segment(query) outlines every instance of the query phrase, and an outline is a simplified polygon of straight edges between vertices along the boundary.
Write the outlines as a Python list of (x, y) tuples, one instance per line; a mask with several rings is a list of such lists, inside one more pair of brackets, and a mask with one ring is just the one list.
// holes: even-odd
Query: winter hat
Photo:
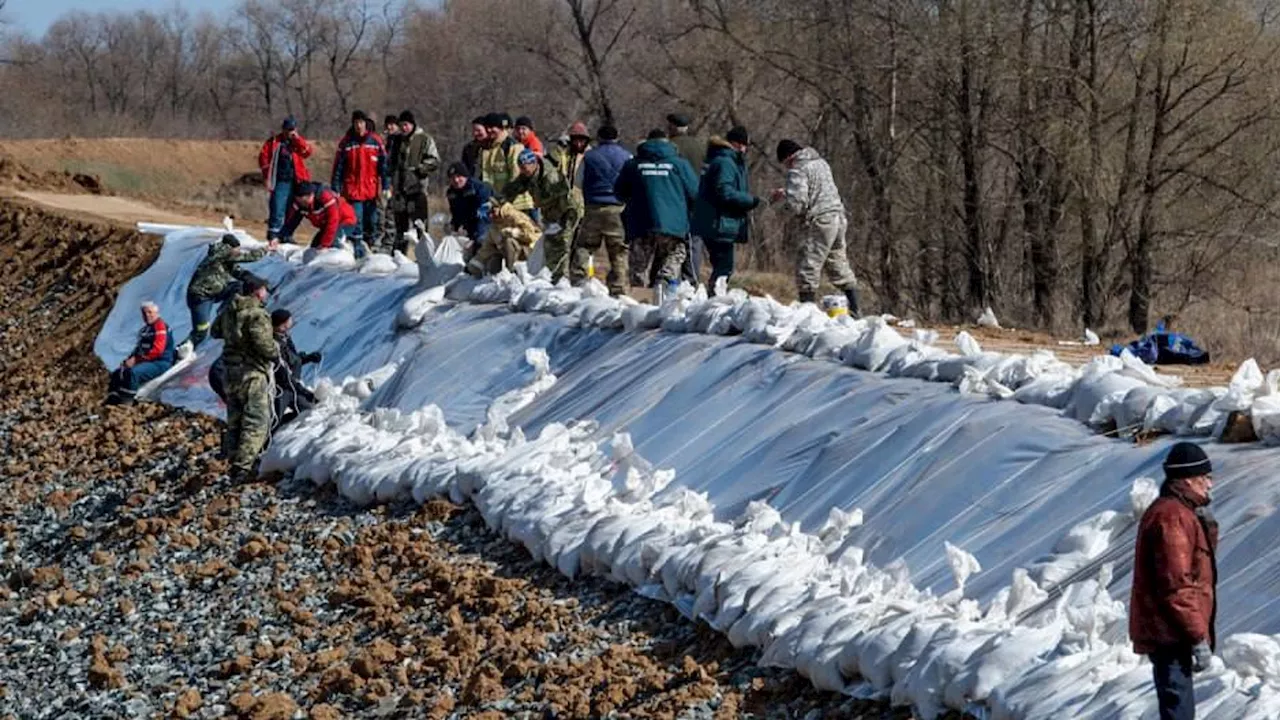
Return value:
[(384, 126), (389, 125), (393, 125), (398, 124), (398, 117), (393, 114), (387, 114), (384, 119)]
[(1179, 442), (1171, 448), (1163, 464), (1166, 480), (1176, 480), (1196, 477), (1210, 474), (1212, 470), (1210, 459), (1199, 444), (1188, 442)]
[(677, 113), (672, 113), (667, 116), (666, 119), (671, 125), (677, 128), (685, 128), (689, 126), (690, 122), (689, 118), (685, 115)]
[(531, 130), (535, 129), (532, 119), (526, 116), (520, 116), (515, 121), (515, 127), (525, 127)]
[(279, 327), (291, 319), (291, 313), (286, 309), (281, 308), (273, 311), (270, 316), (272, 327)]
[(538, 155), (531, 150), (525, 149), (518, 155), (518, 165), (525, 165), (536, 164), (538, 161)]
[(483, 117), (483, 125), (487, 128), (502, 128), (503, 126), (501, 114), (494, 112), (488, 114)]
[(398, 119), (400, 123), (409, 123), (416, 126), (416, 121), (413, 112), (407, 109), (402, 111)]
[(749, 134), (746, 128), (742, 126), (735, 126), (727, 133), (726, 138), (729, 142), (746, 145), (750, 145)]
[(598, 128), (597, 136), (600, 140), (609, 141), (616, 141), (619, 136), (619, 132), (616, 127), (609, 125), (605, 125)]
[(778, 143), (776, 151), (777, 160), (780, 163), (784, 162), (793, 155), (801, 150), (802, 146), (793, 140), (787, 139), (783, 139)]
[(574, 123), (569, 127), (568, 132), (570, 138), (581, 138), (590, 139), (590, 135), (584, 122), (579, 121)]
[(648, 140), (665, 139), (669, 138), (665, 130), (659, 129), (653, 129), (647, 134), (646, 139)]
[(259, 276), (246, 273), (243, 279), (242, 290), (242, 294), (247, 295), (252, 295), (259, 289), (264, 289), (269, 288), (269, 283), (264, 279)]
[(241, 244), (237, 236), (231, 233), (226, 233), (221, 238), (221, 243), (234, 248), (239, 247)]
[(282, 130), (286, 131), (294, 131), (297, 127), (297, 122), (293, 115), (289, 115), (282, 121)]
[(500, 127), (508, 129), (512, 127), (512, 117), (507, 113), (503, 112), (498, 114), (498, 118), (501, 124)]
[(470, 174), (466, 166), (460, 162), (455, 162), (449, 166), (447, 172), (449, 177), (465, 176), (469, 176)]
[(317, 183), (307, 182), (301, 182), (293, 186), (292, 195), (293, 198), (298, 198), (305, 195), (314, 194), (317, 192)]

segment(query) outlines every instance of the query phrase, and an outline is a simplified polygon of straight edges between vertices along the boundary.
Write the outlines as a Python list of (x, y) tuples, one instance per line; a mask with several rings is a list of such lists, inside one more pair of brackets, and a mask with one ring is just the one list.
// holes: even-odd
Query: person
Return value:
[(226, 376), (225, 384), (227, 417), (222, 453), (230, 462), (231, 481), (237, 483), (248, 479), (268, 439), (272, 423), (272, 390), (273, 364), (279, 359), (279, 349), (275, 341), (271, 321), (264, 307), (267, 296), (267, 283), (259, 278), (250, 275), (243, 283), (242, 292), (222, 309), (212, 327), (213, 336), (224, 341), (223, 354)]
[(352, 207), (356, 220), (352, 238), (357, 257), (364, 256), (366, 239), (370, 246), (376, 245), (380, 227), (378, 203), (383, 191), (390, 188), (386, 148), (382, 140), (373, 130), (372, 120), (362, 111), (357, 110), (352, 113), (351, 127), (339, 142), (333, 168), (331, 187), (345, 198)]
[(106, 404), (132, 404), (140, 387), (168, 371), (174, 364), (176, 352), (168, 332), (167, 325), (161, 317), (158, 305), (149, 301), (141, 304), (141, 314), (144, 322), (134, 350), (110, 376)]
[(618, 143), (619, 132), (614, 126), (604, 125), (597, 130), (598, 145), (586, 152), (582, 164), (582, 188), (585, 204), (583, 219), (573, 245), (570, 279), (576, 284), (585, 280), (592, 257), (604, 245), (609, 261), (609, 271), (606, 279), (611, 295), (618, 296), (629, 293), (628, 247), (622, 217), (625, 204), (615, 193), (614, 186), (623, 167), (633, 156)]
[(688, 161), (696, 173), (700, 175), (703, 167), (707, 143), (706, 138), (692, 135), (690, 131), (690, 121), (687, 115), (676, 113), (667, 115), (667, 135), (681, 157)]
[(463, 163), (455, 163), (448, 168), (449, 188), (446, 193), (451, 215), (450, 228), (455, 234), (460, 233), (465, 235), (478, 246), (483, 242), (487, 234), (489, 222), (489, 209), (493, 194), (492, 188), (470, 175)]
[(1195, 717), (1193, 673), (1209, 669), (1216, 641), (1215, 636), (1218, 526), (1209, 509), (1213, 484), (1211, 462), (1204, 450), (1195, 443), (1179, 442), (1171, 448), (1163, 463), (1165, 478), (1158, 498), (1145, 510), (1137, 530), (1129, 620), (1129, 632), (1135, 653), (1150, 656), (1161, 720), (1189, 720)]
[(583, 163), (587, 151), (590, 145), (591, 137), (584, 123), (575, 121), (568, 130), (568, 144), (563, 148), (558, 148), (552, 153), (551, 158), (562, 175), (569, 180), (576, 193), (581, 196), (584, 182), (583, 173), (584, 168)]
[(678, 151), (661, 130), (655, 130), (637, 149), (635, 157), (628, 161), (619, 174), (615, 187), (616, 196), (629, 205), (635, 206), (634, 218), (639, 231), (648, 238), (648, 242), (654, 249), (653, 267), (650, 273), (650, 283), (660, 292), (671, 292), (679, 282), (682, 267), (687, 256), (690, 211), (698, 196), (698, 180), (690, 163), (679, 155)]
[(302, 353), (298, 351), (290, 333), (293, 326), (292, 314), (287, 309), (276, 309), (271, 313), (270, 318), (279, 355), (274, 367), (274, 381), (275, 387), (273, 432), (294, 419), (303, 412), (315, 406), (317, 399), (312, 390), (301, 380), (301, 371), (304, 365), (322, 362), (321, 352)]
[(532, 119), (526, 116), (520, 116), (515, 122), (513, 134), (516, 140), (530, 150), (540, 156), (545, 156), (545, 150), (542, 142), (536, 133)]
[(388, 178), (388, 183), (379, 196), (378, 211), (381, 222), (378, 239), (370, 243), (377, 252), (390, 252), (390, 248), (394, 245), (395, 229), (395, 215), (390, 206), (392, 194), (390, 187), (390, 180), (394, 173), (393, 165), (398, 152), (399, 142), (401, 136), (398, 115), (390, 114), (384, 117), (384, 133), (383, 137), (386, 150), (386, 170)]
[(310, 247), (318, 250), (331, 248), (355, 232), (356, 220), (355, 212), (345, 198), (318, 183), (308, 182), (295, 186), (293, 203), (282, 231), (282, 242), (293, 242), (293, 235), (305, 216), (317, 230)]
[(439, 168), (440, 158), (435, 139), (416, 123), (415, 115), (409, 110), (404, 110), (399, 117), (401, 133), (391, 186), (393, 195), (392, 205), (395, 216), (396, 235), (393, 244), (393, 250), (406, 254), (408, 247), (406, 235), (413, 223), (419, 221), (426, 223), (429, 217), (427, 194), (427, 178)]
[(240, 283), (236, 276), (241, 272), (237, 265), (255, 262), (265, 256), (267, 250), (275, 248), (277, 242), (273, 239), (266, 249), (245, 250), (236, 235), (228, 233), (222, 236), (219, 242), (211, 244), (205, 257), (196, 268), (186, 292), (186, 303), (191, 315), (192, 333), (181, 345), (189, 343), (193, 349), (201, 344), (206, 337), (214, 315), (215, 306), (227, 301), (239, 292)]
[(471, 121), (471, 130), (472, 140), (464, 146), (461, 157), (461, 162), (466, 168), (469, 176), (480, 178), (481, 153), (486, 145), (488, 137), (484, 116), (478, 116)]
[(516, 264), (527, 260), (537, 240), (542, 234), (539, 226), (523, 211), (516, 208), (511, 203), (498, 203), (490, 212), (491, 222), (480, 248), (467, 264), (465, 272), (476, 277), (495, 274), (505, 266), (509, 270), (513, 270)]
[[(495, 193), (504, 194), (507, 185), (516, 179), (519, 174), (519, 156), (525, 147), (512, 137), (504, 125), (504, 119), (502, 113), (491, 113), (485, 117), (486, 137), (485, 144), (480, 155), (479, 178), (493, 189)], [(540, 219), (536, 213), (533, 198), (526, 193), (511, 198), (510, 202), (517, 208), (529, 214), (537, 223)]]
[(746, 243), (749, 238), (750, 224), (749, 213), (761, 204), (761, 199), (750, 192), (745, 153), (750, 143), (748, 131), (740, 125), (731, 129), (724, 138), (713, 137), (709, 142), (692, 223), (692, 233), (702, 239), (712, 265), (709, 287), (713, 295), (718, 278), (729, 278), (734, 272), (734, 244)]
[(291, 114), (282, 121), (281, 132), (268, 139), (264, 144), (259, 155), (259, 164), (265, 187), (269, 194), (267, 232), (267, 240), (279, 238), (295, 184), (307, 182), (311, 179), (305, 160), (312, 155), (313, 149), (309, 142), (298, 133), (296, 120)]
[(582, 204), (575, 198), (572, 188), (567, 180), (550, 161), (545, 160), (529, 150), (523, 150), (519, 157), (519, 176), (509, 184), (500, 194), (506, 201), (514, 203), (512, 199), (526, 195), (530, 196), (547, 222), (558, 226), (554, 233), (544, 233), (545, 262), (555, 284), (567, 274), (571, 242), (582, 215)]
[(785, 187), (773, 190), (771, 198), (789, 218), (786, 225), (788, 234), (797, 239), (796, 283), (799, 302), (816, 302), (821, 276), (824, 269), (833, 285), (846, 296), (849, 314), (855, 318), (859, 317), (857, 281), (848, 259), (846, 238), (848, 226), (845, 209), (828, 163), (811, 147), (803, 147), (793, 140), (783, 139), (777, 144), (776, 153), (778, 160), (787, 169)]

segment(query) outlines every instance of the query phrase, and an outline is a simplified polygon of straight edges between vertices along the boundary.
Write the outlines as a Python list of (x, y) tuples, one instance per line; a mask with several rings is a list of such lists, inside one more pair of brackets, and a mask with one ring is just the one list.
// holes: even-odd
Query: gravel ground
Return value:
[[(0, 643), (0, 717), (247, 718), (430, 717), (522, 718), (613, 717), (694, 718), (779, 717), (900, 718), (910, 714), (814, 690), (793, 672), (755, 667), (752, 653), (735, 651), (718, 633), (681, 619), (672, 609), (600, 580), (569, 581), (487, 530), (476, 512), (443, 502), (360, 510), (327, 490), (285, 478), (230, 488), (223, 463), (215, 459), (218, 425), (208, 418), (160, 406), (101, 407), (105, 372), (91, 356), (91, 338), (109, 306), (103, 295), (149, 262), (148, 253), (123, 255), (121, 239), (102, 228), (0, 204), (0, 225), (19, 234), (0, 243), (0, 290), (9, 299), (0, 321), (0, 420)], [(157, 242), (130, 236), (128, 244), (154, 250)]]

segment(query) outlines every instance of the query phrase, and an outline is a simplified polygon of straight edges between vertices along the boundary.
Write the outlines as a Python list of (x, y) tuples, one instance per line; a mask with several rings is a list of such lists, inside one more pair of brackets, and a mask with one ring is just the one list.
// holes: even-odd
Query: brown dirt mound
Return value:
[(12, 157), (0, 156), (0, 185), (21, 189), (79, 193), (104, 194), (107, 190), (98, 176), (84, 173), (61, 170), (33, 170)]

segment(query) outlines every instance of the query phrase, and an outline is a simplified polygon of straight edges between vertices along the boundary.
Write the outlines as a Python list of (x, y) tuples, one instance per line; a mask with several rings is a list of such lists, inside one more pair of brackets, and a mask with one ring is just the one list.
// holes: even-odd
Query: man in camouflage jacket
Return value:
[(273, 366), (280, 356), (271, 321), (264, 305), (267, 295), (266, 282), (250, 275), (244, 282), (242, 293), (229, 302), (219, 314), (212, 328), (213, 336), (224, 340), (223, 360), (226, 368), (227, 430), (224, 436), (223, 453), (230, 461), (232, 481), (241, 482), (248, 478), (269, 437), (272, 423), (273, 383)]

